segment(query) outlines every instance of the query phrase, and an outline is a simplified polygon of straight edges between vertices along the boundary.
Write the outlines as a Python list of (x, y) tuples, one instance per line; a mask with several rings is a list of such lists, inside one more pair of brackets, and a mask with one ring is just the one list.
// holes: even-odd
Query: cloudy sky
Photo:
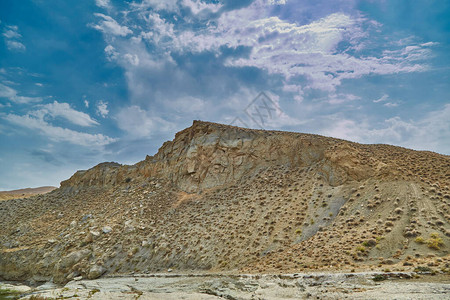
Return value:
[(130, 164), (155, 153), (163, 141), (172, 139), (176, 132), (191, 125), (194, 119), (259, 128), (315, 133), (365, 143), (386, 143), (450, 155), (450, 1), (350, 0), (151, 0), (117, 1), (113, 0), (71, 1), (43, 0), (1, 0), (0, 5), (0, 190), (47, 185), (57, 185), (79, 169), (86, 169), (106, 160)]

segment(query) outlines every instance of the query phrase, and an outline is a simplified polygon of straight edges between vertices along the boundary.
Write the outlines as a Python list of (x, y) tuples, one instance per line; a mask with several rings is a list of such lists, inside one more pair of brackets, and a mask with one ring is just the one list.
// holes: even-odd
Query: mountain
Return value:
[(173, 141), (165, 142), (157, 153), (134, 165), (122, 165), (112, 162), (102, 163), (88, 170), (77, 172), (57, 189), (48, 194), (0, 202), (0, 275), (3, 279), (65, 282), (77, 277), (96, 278), (104, 274), (160, 272), (171, 269), (177, 272), (289, 273), (319, 270), (347, 271), (354, 270), (412, 270), (421, 265), (436, 271), (449, 272), (450, 212), (450, 157), (430, 152), (418, 151), (387, 145), (367, 145), (316, 135), (277, 131), (253, 130), (195, 120), (192, 126), (176, 134)]
[(8, 191), (0, 191), (0, 201), (3, 200), (13, 199), (18, 198), (22, 198), (29, 197), (37, 195), (44, 194), (48, 193), (56, 189), (56, 187), (50, 186), (44, 186), (42, 187), (21, 189)]

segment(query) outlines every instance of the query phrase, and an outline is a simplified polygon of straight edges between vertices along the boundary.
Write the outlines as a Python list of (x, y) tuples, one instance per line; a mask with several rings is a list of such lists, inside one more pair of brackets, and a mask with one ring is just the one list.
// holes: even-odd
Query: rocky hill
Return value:
[(171, 269), (178, 272), (282, 273), (317, 270), (349, 271), (353, 270), (412, 270), (418, 267), (425, 267), (437, 272), (450, 272), (449, 244), (450, 240), (450, 157), (430, 152), (417, 151), (386, 145), (366, 145), (315, 135), (288, 132), (253, 130), (195, 120), (192, 126), (176, 134), (174, 140), (164, 143), (157, 153), (132, 166), (104, 162), (86, 171), (78, 171), (58, 189), (46, 195), (0, 202), (0, 275), (3, 279), (65, 282), (77, 277), (96, 278), (104, 274), (161, 272)]

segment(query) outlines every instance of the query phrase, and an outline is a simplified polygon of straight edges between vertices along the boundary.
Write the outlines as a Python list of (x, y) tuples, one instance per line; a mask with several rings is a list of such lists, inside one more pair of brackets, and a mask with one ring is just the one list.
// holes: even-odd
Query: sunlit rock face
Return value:
[(447, 269), (450, 238), (450, 160), (448, 156), (385, 145), (364, 145), (337, 139), (307, 134), (273, 131), (253, 130), (195, 120), (192, 126), (176, 134), (173, 140), (163, 144), (157, 153), (134, 165), (129, 166), (111, 162), (100, 164), (88, 170), (76, 172), (71, 178), (61, 183), (61, 187), (47, 194), (27, 198), (0, 201), (0, 277), (9, 280), (54, 281), (60, 283), (82, 278), (95, 278), (108, 274), (173, 271), (188, 272), (209, 271), (213, 272), (232, 271), (238, 273), (294, 273), (303, 271), (326, 270), (342, 271), (378, 269), (410, 269), (424, 264), (439, 270)]

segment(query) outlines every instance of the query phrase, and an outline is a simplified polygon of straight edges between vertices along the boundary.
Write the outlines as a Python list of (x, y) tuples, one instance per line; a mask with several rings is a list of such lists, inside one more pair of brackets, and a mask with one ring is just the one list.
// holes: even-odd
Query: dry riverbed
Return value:
[(92, 280), (78, 280), (72, 281), (63, 286), (59, 286), (49, 283), (33, 288), (15, 285), (0, 284), (1, 289), (13, 289), (20, 290), (22, 294), (21, 299), (29, 299), (32, 295), (53, 299), (184, 299), (188, 300), (225, 299), (392, 299), (450, 299), (450, 277), (443, 275), (418, 275), (414, 273), (371, 273), (322, 273), (278, 275), (239, 275), (205, 274), (192, 275), (180, 274), (152, 274), (117, 277), (109, 277)]

